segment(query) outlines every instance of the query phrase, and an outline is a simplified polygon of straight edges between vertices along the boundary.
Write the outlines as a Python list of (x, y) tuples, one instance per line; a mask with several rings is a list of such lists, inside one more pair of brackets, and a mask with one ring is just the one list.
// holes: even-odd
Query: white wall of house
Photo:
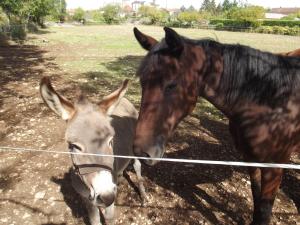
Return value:
[(288, 15), (277, 13), (265, 13), (265, 18), (268, 19), (280, 19)]

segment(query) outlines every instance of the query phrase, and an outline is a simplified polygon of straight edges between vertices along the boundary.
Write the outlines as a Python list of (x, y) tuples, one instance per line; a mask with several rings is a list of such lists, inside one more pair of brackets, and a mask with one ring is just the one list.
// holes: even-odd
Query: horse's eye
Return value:
[(175, 82), (173, 82), (169, 84), (165, 87), (165, 92), (167, 92), (167, 93), (176, 89), (177, 85), (177, 83)]
[(70, 142), (68, 147), (70, 151), (82, 151), (82, 148), (79, 146), (75, 144), (71, 143)]

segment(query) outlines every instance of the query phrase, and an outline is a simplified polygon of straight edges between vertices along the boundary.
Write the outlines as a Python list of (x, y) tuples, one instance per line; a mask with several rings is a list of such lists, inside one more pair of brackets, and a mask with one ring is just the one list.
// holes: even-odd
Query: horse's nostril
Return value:
[(133, 146), (133, 151), (135, 156), (140, 156), (142, 151), (141, 152), (141, 148), (139, 147)]
[(147, 153), (145, 152), (141, 152), (141, 157), (151, 158), (151, 156)]

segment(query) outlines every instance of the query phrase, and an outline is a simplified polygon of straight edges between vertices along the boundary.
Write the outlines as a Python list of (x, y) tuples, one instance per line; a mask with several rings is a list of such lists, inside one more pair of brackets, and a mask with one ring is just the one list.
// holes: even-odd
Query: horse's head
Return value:
[[(208, 71), (212, 57), (207, 55), (204, 48), (195, 41), (187, 39), (179, 35), (173, 30), (169, 28), (164, 28), (166, 37), (159, 42), (153, 38), (142, 33), (135, 27), (134, 32), (136, 38), (142, 47), (148, 51), (139, 68), (137, 74), (140, 78), (142, 93), (140, 112), (136, 129), (136, 135), (134, 143), (134, 153), (138, 156), (144, 156), (152, 158), (163, 156), (166, 141), (181, 120), (193, 110), (196, 104), (198, 93), (204, 89), (203, 79), (205, 79), (203, 75)], [(156, 162), (149, 160), (144, 163), (151, 165)], [(212, 79), (211, 83), (216, 82)]]
[[(67, 121), (67, 126), (65, 134), (65, 138), (68, 144), (70, 151), (76, 153), (90, 153), (95, 154), (99, 153), (113, 155), (113, 144), (114, 130), (110, 122), (111, 120), (110, 115), (126, 91), (128, 80), (124, 81), (121, 87), (114, 92), (107, 96), (98, 104), (93, 104), (83, 97), (81, 95), (75, 104), (70, 102), (55, 91), (50, 82), (49, 78), (45, 77), (41, 80), (40, 88), (40, 92), (43, 99), (47, 106), (51, 109), (63, 119)], [(89, 188), (90, 192), (88, 196), (92, 203), (98, 206), (110, 206), (114, 201), (116, 193), (116, 186), (114, 182), (112, 173), (114, 161), (113, 157), (99, 157), (90, 155), (86, 156), (75, 153), (72, 157), (73, 164), (76, 172), (79, 176), (84, 184)]]

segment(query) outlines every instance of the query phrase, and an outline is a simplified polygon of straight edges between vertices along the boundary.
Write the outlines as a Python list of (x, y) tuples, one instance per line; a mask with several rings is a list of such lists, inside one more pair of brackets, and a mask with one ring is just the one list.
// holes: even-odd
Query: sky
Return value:
[[(120, 3), (123, 1), (121, 0), (66, 0), (68, 9), (72, 9), (80, 7), (87, 10), (88, 9), (96, 9), (101, 7), (109, 3)], [(249, 4), (257, 5), (262, 6), (267, 8), (286, 7), (300, 7), (300, 0), (245, 0), (242, 2), (246, 2)], [(156, 0), (156, 3), (160, 5), (160, 7), (175, 8), (180, 8), (183, 4), (186, 8), (192, 5), (197, 9), (199, 9), (203, 1), (199, 0), (183, 0), (185, 1), (177, 0)], [(223, 0), (215, 0), (218, 5), (219, 2), (223, 2)], [(133, 1), (131, 0), (127, 0), (131, 2)], [(152, 0), (146, 0), (148, 2)]]

